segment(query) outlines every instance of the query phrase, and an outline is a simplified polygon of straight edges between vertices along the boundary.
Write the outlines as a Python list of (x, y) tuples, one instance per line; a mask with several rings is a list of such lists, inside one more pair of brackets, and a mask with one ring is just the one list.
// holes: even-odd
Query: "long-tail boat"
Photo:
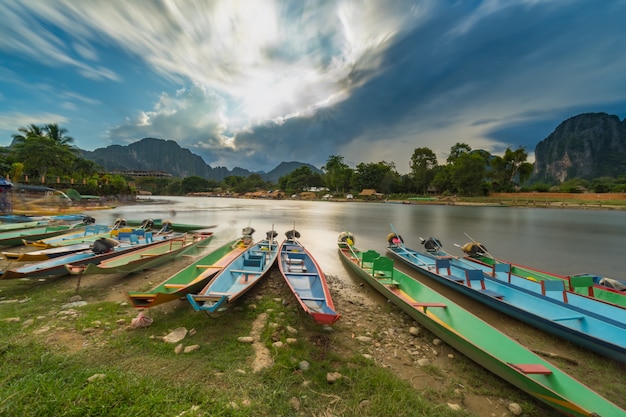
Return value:
[[(576, 300), (578, 304), (574, 304), (576, 294), (567, 294), (563, 281), (544, 281), (537, 283), (516, 277), (524, 285), (531, 283), (539, 288), (532, 289), (523, 287), (510, 272), (510, 264), (497, 264), (496, 276), (487, 273), (477, 265), (449, 255), (441, 249), (441, 243), (434, 237), (424, 241), (424, 252), (408, 248), (400, 238), (390, 240), (388, 235), (388, 251), (395, 257), (425, 275), (496, 310), (515, 318), (537, 328), (563, 338), (582, 347), (626, 364), (626, 310), (590, 299)], [(595, 302), (594, 308), (583, 307), (580, 301)]]
[(151, 307), (184, 297), (189, 293), (195, 293), (199, 291), (223, 268), (229, 264), (250, 246), (243, 243), (242, 239), (235, 239), (210, 252), (196, 260), (191, 264), (176, 273), (148, 291), (142, 291), (128, 292), (128, 297), (135, 308), (147, 308)]
[(572, 377), (444, 296), (409, 276), (394, 268), (393, 260), (372, 250), (364, 252), (354, 247), (354, 237), (344, 238), (338, 240), (340, 255), (345, 264), (365, 281), (412, 317), (416, 321), (452, 347), (488, 370), (544, 403), (566, 415), (578, 417), (613, 417), (624, 416), (626, 411)]
[(291, 230), (286, 233), (286, 238), (282, 243), (279, 249), (278, 265), (281, 273), (304, 311), (318, 324), (333, 324), (341, 317), (335, 310), (324, 272), (314, 258), (298, 239), (300, 233), (295, 230)]

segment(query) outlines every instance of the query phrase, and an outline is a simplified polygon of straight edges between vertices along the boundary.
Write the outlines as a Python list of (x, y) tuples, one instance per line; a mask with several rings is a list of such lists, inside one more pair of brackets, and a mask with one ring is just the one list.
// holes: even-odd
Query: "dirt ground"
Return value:
[[(335, 341), (332, 347), (345, 357), (351, 357), (356, 351), (368, 356), (414, 386), (417, 392), (437, 391), (447, 404), (456, 404), (477, 416), (491, 416), (500, 417), (513, 415), (508, 410), (509, 398), (488, 397), (473, 389), (473, 382), (469, 381), (459, 366), (459, 353), (445, 344), (437, 344), (434, 336), (422, 328), (418, 337), (409, 336), (409, 329), (416, 325), (410, 317), (391, 305), (369, 286), (358, 281), (330, 276), (328, 279), (336, 309), (343, 316), (333, 327), (331, 340)], [(594, 357), (594, 361), (615, 367), (618, 374), (626, 371), (626, 367), (583, 350), (491, 310), (423, 277), (423, 282), (437, 290), (526, 346), (557, 355), (556, 365), (591, 386), (603, 383), (590, 376), (584, 366), (590, 355)], [(84, 300), (90, 302), (106, 300), (120, 302), (126, 300), (126, 292), (150, 287), (157, 284), (190, 263), (191, 259), (181, 258), (154, 270), (149, 270), (124, 276), (114, 275), (87, 276), (80, 281), (81, 290), (94, 289), (83, 293), (98, 294), (97, 298)], [(287, 302), (295, 305), (296, 301), (275, 267), (272, 274), (238, 302), (251, 304), (257, 296), (281, 297)], [(79, 350), (83, 345), (85, 336), (74, 333), (49, 334), (48, 342)], [(416, 357), (411, 352), (419, 351), (419, 358), (427, 358), (430, 364), (438, 368), (441, 372), (431, 373), (417, 365)], [(190, 307), (183, 301), (176, 301), (154, 308), (165, 309)], [(77, 287), (77, 279), (67, 277), (61, 281), (63, 286), (68, 289)], [(258, 320), (250, 325), (257, 329), (262, 323)], [(460, 381), (457, 386), (450, 388), (450, 381)], [(372, 340), (363, 343), (361, 335)]]

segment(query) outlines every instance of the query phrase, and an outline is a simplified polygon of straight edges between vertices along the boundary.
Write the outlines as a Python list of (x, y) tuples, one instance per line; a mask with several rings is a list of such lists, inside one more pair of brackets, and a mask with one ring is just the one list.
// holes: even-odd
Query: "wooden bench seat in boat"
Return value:
[(483, 293), (492, 297), (500, 299), (504, 298), (504, 295), (488, 289), (486, 289), (485, 284), (485, 279), (484, 274), (482, 270), (475, 270), (469, 269), (465, 271), (466, 273), (466, 283), (468, 287), (472, 287), (472, 282), (476, 282), (476, 281), (480, 282), (481, 287), (479, 291)]
[(566, 289), (564, 280), (540, 280), (541, 288), (541, 294), (545, 296), (547, 292), (562, 292), (563, 302), (567, 303), (568, 302)]
[[(437, 274), (445, 278), (458, 282), (464, 282), (465, 280), (464, 278), (452, 275), (451, 272), (451, 268), (449, 259), (445, 258), (439, 258), (435, 260), (435, 270)], [(445, 270), (446, 271), (445, 275), (441, 270)]]
[(548, 375), (553, 374), (551, 370), (545, 366), (541, 364), (520, 364), (508, 363), (509, 365), (525, 374), (541, 374)]

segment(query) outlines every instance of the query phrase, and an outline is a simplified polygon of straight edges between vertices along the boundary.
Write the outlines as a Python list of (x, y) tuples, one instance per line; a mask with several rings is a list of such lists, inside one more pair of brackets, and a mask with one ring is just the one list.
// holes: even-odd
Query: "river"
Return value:
[(462, 255), (461, 251), (455, 244), (461, 245), (473, 239), (482, 243), (494, 257), (565, 275), (585, 272), (626, 280), (623, 265), (626, 246), (626, 211), (599, 210), (421, 205), (407, 204), (285, 200), (279, 201), (221, 198), (156, 196), (139, 204), (89, 212), (99, 223), (111, 223), (117, 217), (132, 219), (158, 218), (175, 222), (214, 226), (215, 242), (225, 242), (239, 236), (243, 227), (250, 226), (256, 230), (254, 238), (260, 240), (272, 228), (278, 232), (281, 239), (286, 231), (295, 227), (301, 234), (301, 241), (314, 255), (326, 273), (350, 280), (337, 254), (336, 240), (339, 233), (346, 230), (355, 235), (357, 248), (373, 249), (385, 254), (386, 237), (394, 228), (402, 237), (408, 247), (421, 249), (420, 238), (436, 237), (442, 242), (444, 250), (454, 255)]

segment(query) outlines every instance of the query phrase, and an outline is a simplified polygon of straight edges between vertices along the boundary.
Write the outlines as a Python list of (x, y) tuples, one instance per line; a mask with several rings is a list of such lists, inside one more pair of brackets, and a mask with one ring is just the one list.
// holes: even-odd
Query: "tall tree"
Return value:
[(417, 190), (423, 194), (426, 194), (428, 187), (433, 179), (435, 174), (434, 168), (438, 165), (436, 156), (432, 150), (426, 147), (416, 148), (413, 153), (410, 164), (415, 185)]
[(345, 157), (338, 155), (330, 155), (322, 169), (326, 172), (325, 180), (326, 186), (330, 189), (334, 189), (338, 193), (341, 187), (341, 191), (345, 191), (347, 173), (350, 167), (343, 162)]
[(527, 153), (524, 148), (520, 147), (513, 152), (508, 146), (503, 157), (496, 156), (492, 159), (491, 163), (494, 186), (498, 191), (512, 191), (516, 185), (520, 185), (528, 179), (532, 173), (533, 169), (533, 165), (527, 162)]
[(472, 149), (471, 148), (468, 144), (462, 143), (457, 142), (456, 144), (451, 147), (450, 153), (447, 159), (447, 163), (452, 164), (462, 155), (470, 153)]

